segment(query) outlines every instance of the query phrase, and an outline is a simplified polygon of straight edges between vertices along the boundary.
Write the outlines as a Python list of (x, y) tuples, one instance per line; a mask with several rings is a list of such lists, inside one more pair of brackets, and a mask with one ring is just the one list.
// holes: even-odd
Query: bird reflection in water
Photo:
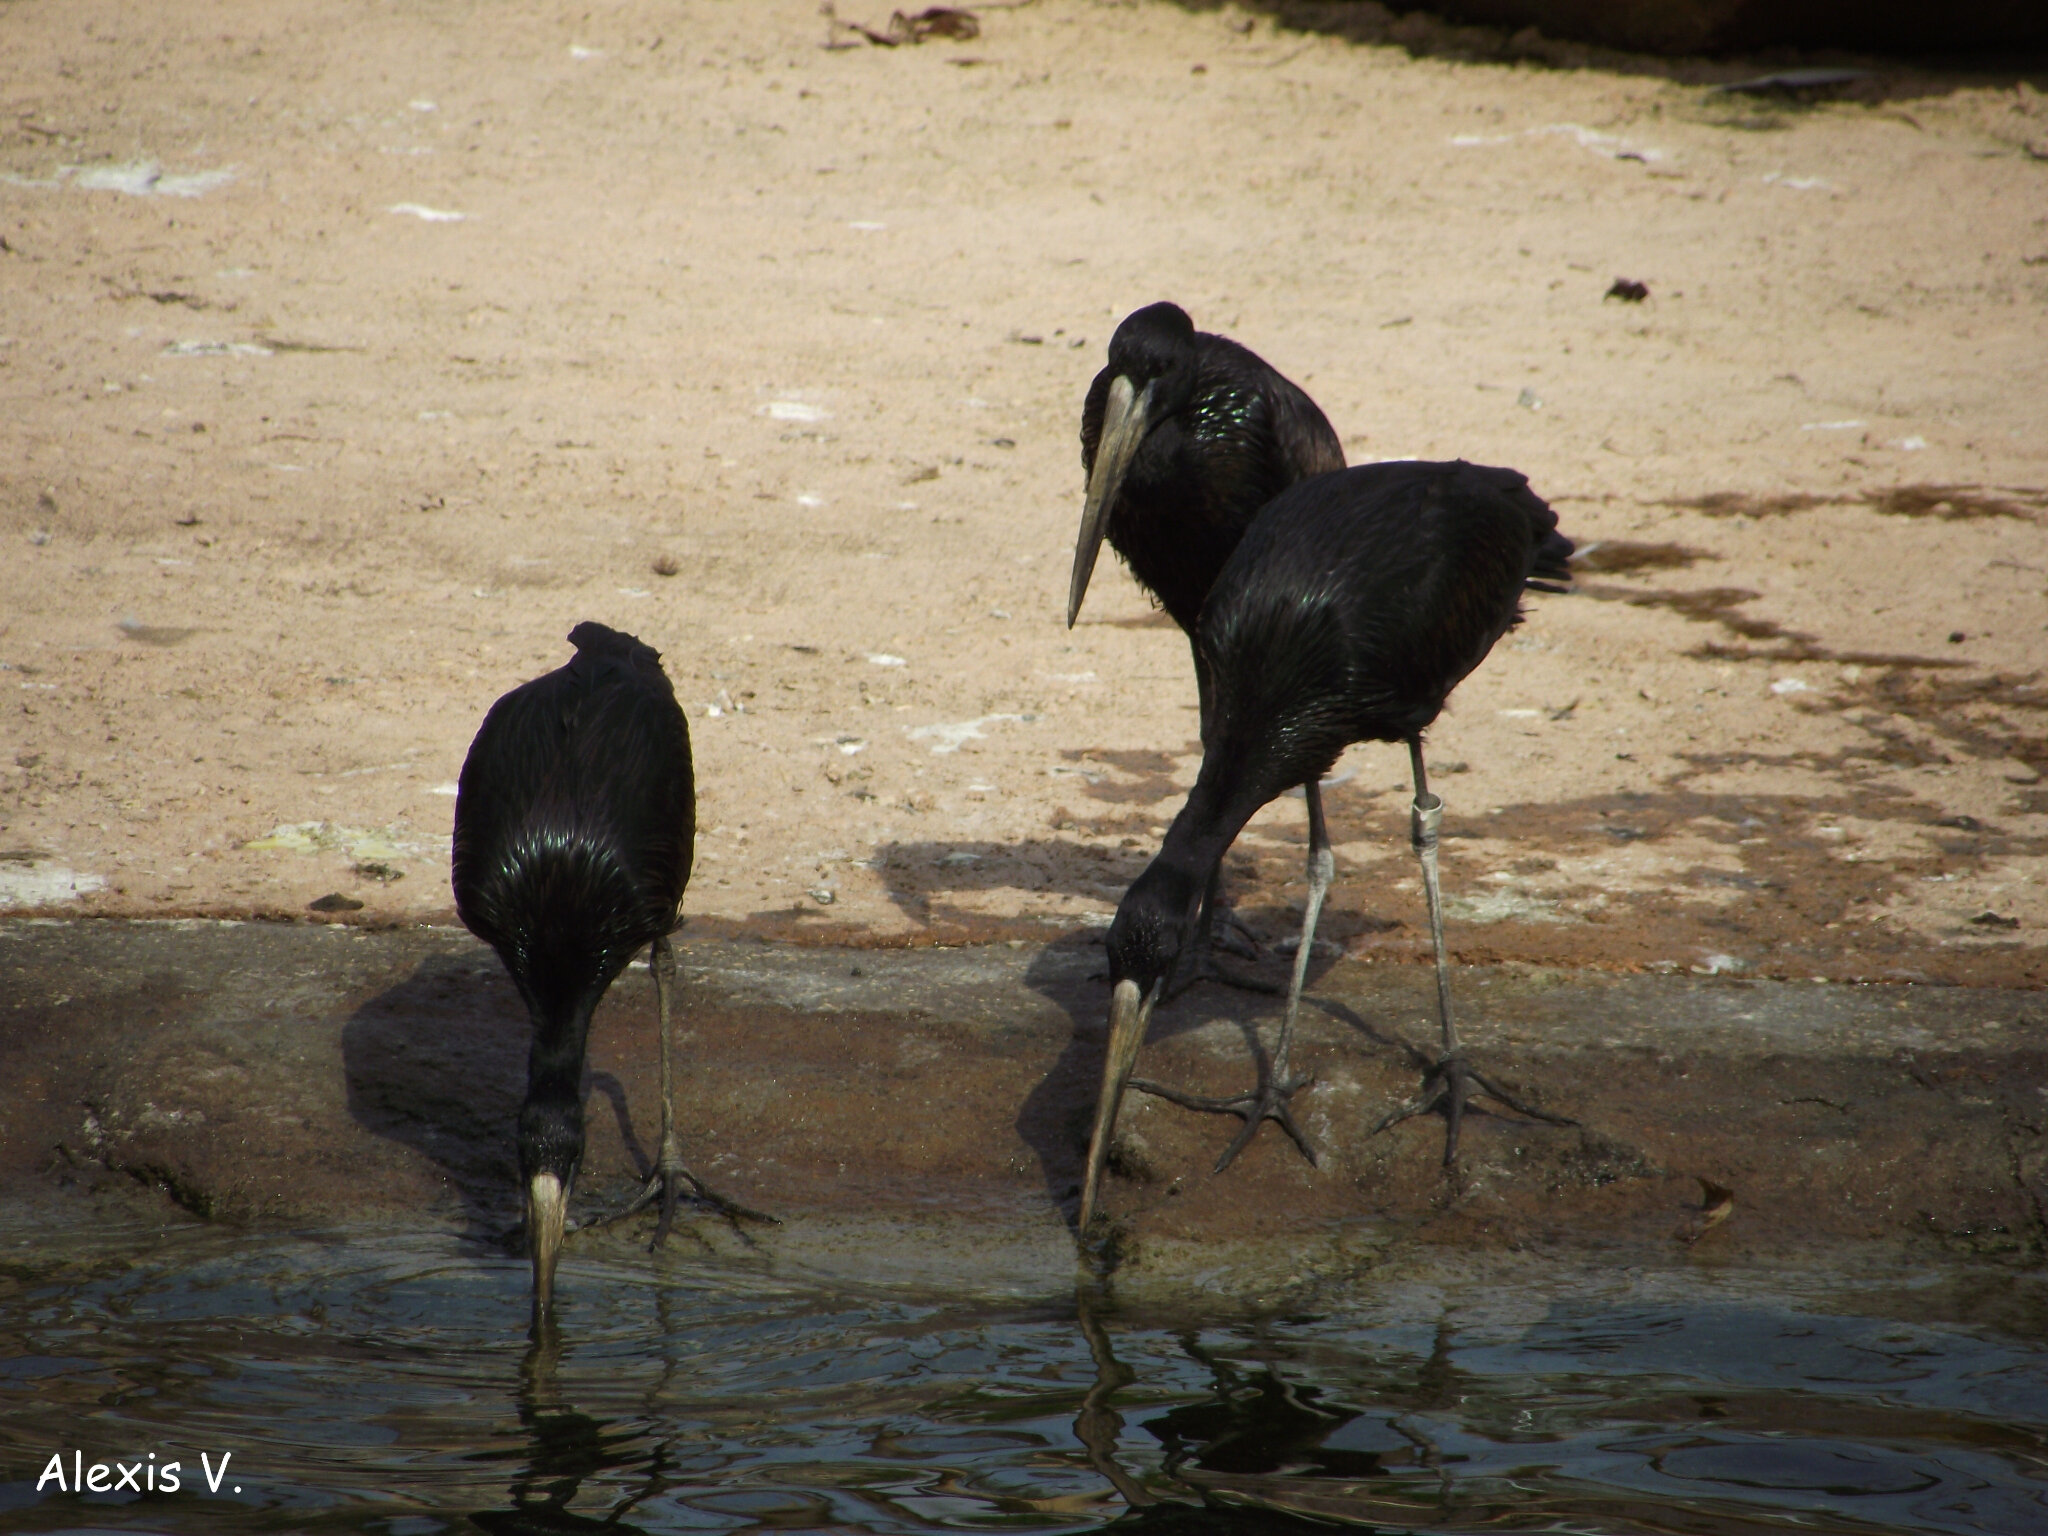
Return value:
[(1163, 1445), (1163, 1486), (1148, 1486), (1117, 1458), (1124, 1420), (1112, 1405), (1114, 1394), (1137, 1381), (1136, 1373), (1116, 1358), (1100, 1303), (1084, 1291), (1077, 1299), (1077, 1319), (1097, 1372), (1073, 1424), (1091, 1465), (1109, 1481), (1130, 1511), (1104, 1529), (1147, 1532), (1149, 1536), (1208, 1536), (1211, 1532), (1322, 1530), (1328, 1521), (1404, 1523), (1418, 1512), (1417, 1473), (1430, 1474), (1429, 1501), (1447, 1508), (1451, 1490), (1440, 1452), (1429, 1437), (1402, 1421), (1410, 1411), (1441, 1409), (1457, 1399), (1448, 1325), (1440, 1326), (1431, 1356), (1412, 1383), (1392, 1383), (1385, 1403), (1397, 1412), (1373, 1412), (1329, 1400), (1314, 1386), (1292, 1383), (1272, 1360), (1241, 1362), (1219, 1356), (1190, 1331), (1179, 1339), (1185, 1353), (1208, 1369), (1213, 1379), (1212, 1396), (1153, 1415), (1141, 1427)]
[(1107, 1479), (1134, 1512), (1160, 1503), (1160, 1497), (1151, 1492), (1116, 1459), (1124, 1420), (1109, 1402), (1116, 1392), (1136, 1381), (1136, 1373), (1115, 1358), (1108, 1333), (1094, 1301), (1084, 1289), (1076, 1298), (1077, 1321), (1095, 1367), (1095, 1378), (1076, 1417), (1074, 1428), (1092, 1466)]
[[(635, 1431), (617, 1429), (580, 1411), (563, 1398), (556, 1379), (561, 1347), (559, 1330), (550, 1323), (537, 1328), (522, 1364), (517, 1413), (526, 1444), (518, 1449), (484, 1454), (509, 1459), (522, 1455), (525, 1461), (510, 1483), (510, 1507), (472, 1514), (474, 1524), (495, 1536), (567, 1536), (571, 1533), (644, 1533), (646, 1528), (626, 1521), (633, 1509), (668, 1486), (662, 1445), (648, 1458)], [(643, 1460), (647, 1471), (641, 1489), (601, 1516), (579, 1513), (569, 1508), (585, 1480)]]

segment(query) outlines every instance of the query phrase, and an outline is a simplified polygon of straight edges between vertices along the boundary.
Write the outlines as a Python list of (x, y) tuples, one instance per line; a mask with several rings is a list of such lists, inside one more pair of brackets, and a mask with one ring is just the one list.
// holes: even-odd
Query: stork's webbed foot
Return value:
[(1482, 1073), (1458, 1052), (1441, 1058), (1427, 1073), (1422, 1094), (1384, 1117), (1374, 1128), (1375, 1136), (1408, 1119), (1440, 1111), (1448, 1122), (1443, 1165), (1450, 1168), (1455, 1163), (1462, 1119), (1467, 1107), (1483, 1096), (1529, 1119), (1556, 1125), (1578, 1125), (1576, 1120), (1537, 1108)]
[(1291, 1095), (1314, 1082), (1312, 1073), (1282, 1081), (1262, 1067), (1260, 1082), (1255, 1088), (1235, 1095), (1216, 1097), (1197, 1095), (1150, 1081), (1133, 1078), (1128, 1085), (1186, 1108), (1209, 1113), (1230, 1113), (1240, 1116), (1245, 1124), (1216, 1162), (1213, 1173), (1224, 1172), (1256, 1134), (1260, 1126), (1269, 1119), (1279, 1124), (1312, 1166), (1319, 1165), (1314, 1148), (1291, 1114)]
[(634, 1200), (614, 1214), (586, 1223), (593, 1228), (611, 1225), (632, 1216), (659, 1201), (659, 1216), (650, 1249), (661, 1247), (671, 1227), (677, 1207), (682, 1201), (721, 1214), (739, 1232), (742, 1219), (779, 1226), (779, 1218), (738, 1203), (711, 1188), (676, 1158), (664, 1157)]

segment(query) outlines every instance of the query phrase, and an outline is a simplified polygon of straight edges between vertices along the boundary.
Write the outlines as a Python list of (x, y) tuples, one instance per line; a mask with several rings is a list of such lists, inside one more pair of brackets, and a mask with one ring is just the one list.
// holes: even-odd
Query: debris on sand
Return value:
[(11, 908), (35, 909), (73, 901), (103, 888), (105, 881), (99, 876), (76, 871), (61, 864), (55, 856), (34, 848), (0, 849), (0, 910)]
[(1623, 277), (1617, 276), (1603, 298), (1616, 299), (1629, 303), (1640, 303), (1648, 297), (1649, 289), (1645, 283)]
[(972, 720), (950, 723), (938, 723), (907, 729), (907, 736), (914, 741), (930, 741), (933, 754), (945, 755), (957, 752), (967, 741), (985, 739), (987, 733), (981, 728), (994, 723), (1026, 723), (1033, 717), (1015, 714), (999, 713), (981, 716)]
[(421, 853), (420, 846), (388, 830), (359, 828), (317, 821), (279, 825), (266, 835), (240, 843), (241, 849), (255, 851), (283, 851), (304, 854), (342, 852), (354, 863), (396, 867), (404, 857)]
[(130, 163), (60, 166), (52, 177), (38, 180), (10, 173), (0, 174), (0, 181), (21, 187), (49, 189), (67, 184), (77, 190), (115, 192), (130, 196), (171, 196), (192, 199), (232, 182), (238, 173), (233, 167), (175, 175), (166, 174), (158, 162), (145, 160)]
[(144, 624), (130, 617), (122, 620), (116, 626), (125, 638), (143, 644), (164, 647), (178, 645), (200, 631), (195, 627)]
[(1760, 96), (1781, 95), (1794, 96), (1835, 92), (1873, 77), (1871, 70), (1857, 68), (1815, 67), (1776, 72), (1710, 87), (1709, 94), (1744, 94)]
[(1702, 1175), (1694, 1175), (1702, 1190), (1702, 1200), (1687, 1231), (1682, 1235), (1687, 1243), (1697, 1242), (1710, 1230), (1731, 1216), (1735, 1207), (1734, 1190)]
[(387, 211), (393, 214), (413, 217), (425, 222), (438, 223), (464, 221), (468, 216), (461, 211), (439, 209), (414, 202), (403, 202), (389, 207)]
[(821, 9), (828, 22), (827, 49), (856, 46), (845, 39), (845, 34), (854, 34), (875, 46), (892, 48), (905, 44), (920, 44), (929, 38), (968, 41), (980, 36), (979, 18), (968, 10), (934, 5), (912, 15), (899, 11), (893, 12), (886, 27), (880, 30), (839, 18), (832, 0), (827, 0)]

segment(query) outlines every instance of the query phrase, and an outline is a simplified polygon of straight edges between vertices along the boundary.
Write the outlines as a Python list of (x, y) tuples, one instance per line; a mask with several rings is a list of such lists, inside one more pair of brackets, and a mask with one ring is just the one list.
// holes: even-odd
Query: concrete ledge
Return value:
[[(1406, 1248), (1612, 1250), (1716, 1262), (1845, 1249), (2034, 1265), (2048, 1252), (2048, 998), (1994, 989), (1831, 985), (1473, 966), (1456, 977), (1462, 1028), (1486, 1069), (1578, 1126), (1469, 1119), (1458, 1179), (1441, 1170), (1442, 1123), (1415, 1120), (1375, 1138), (1369, 1127), (1416, 1089), (1434, 1025), (1427, 967), (1345, 961), (1313, 977), (1298, 1060), (1318, 1077), (1296, 1103), (1322, 1161), (1313, 1169), (1270, 1127), (1223, 1177), (1207, 1170), (1237, 1124), (1133, 1096), (1107, 1194), (1121, 1285), (1260, 1290), (1352, 1275)], [(526, 1023), (494, 957), (461, 931), (200, 923), (0, 923), (0, 1181), (14, 1189), (144, 1183), (197, 1215), (229, 1222), (420, 1224), (492, 1243), (516, 1226), (512, 1126), (523, 1083)], [(736, 1258), (862, 1279), (1029, 1291), (1074, 1269), (1067, 1219), (1099, 1070), (1105, 991), (1100, 947), (1079, 933), (1049, 945), (883, 953), (683, 939), (688, 1063), (680, 1115), (692, 1166), (721, 1189), (787, 1218), (748, 1244), (698, 1218), (700, 1240)], [(657, 1126), (652, 987), (634, 969), (600, 1009), (591, 1049), (590, 1148), (578, 1208), (605, 1209), (631, 1186)], [(1278, 1002), (1204, 986), (1158, 1014), (1142, 1062), (1148, 1075), (1213, 1093), (1248, 1081), (1247, 1028), (1277, 1025)], [(1708, 1222), (1701, 1179), (1733, 1191), (1732, 1213)]]

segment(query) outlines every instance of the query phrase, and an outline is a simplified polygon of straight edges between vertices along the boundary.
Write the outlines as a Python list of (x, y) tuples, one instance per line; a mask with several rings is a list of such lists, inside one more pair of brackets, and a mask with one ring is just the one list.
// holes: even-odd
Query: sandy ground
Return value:
[[(1041, 937), (1105, 921), (1194, 776), (1194, 692), (1183, 639), (1114, 564), (1100, 568), (1078, 629), (1060, 622), (1080, 492), (1077, 407), (1118, 316), (1162, 296), (1251, 345), (1317, 396), (1355, 459), (1464, 456), (1523, 468), (1590, 552), (1578, 595), (1545, 600), (1459, 693), (1431, 739), (1445, 794), (1454, 943), (1465, 956), (1796, 977), (2048, 980), (2048, 698), (2048, 103), (2028, 82), (1886, 73), (1861, 101), (1806, 106), (1713, 95), (1649, 66), (1599, 71), (1446, 61), (1219, 11), (1059, 0), (987, 12), (975, 41), (832, 49), (812, 1), (585, 5), (0, 3), (0, 236), (0, 901), (23, 913), (298, 916), (332, 893), (351, 922), (446, 921), (451, 786), (478, 718), (499, 692), (563, 660), (572, 623), (600, 618), (660, 647), (692, 718), (702, 800), (693, 922), (854, 943)], [(1331, 796), (1340, 874), (1325, 934), (1357, 955), (1417, 958), (1423, 928), (1397, 751), (1353, 751)], [(1283, 935), (1300, 894), (1300, 801), (1260, 815), (1228, 867), (1252, 926)], [(1617, 275), (1649, 284), (1640, 305), (1602, 298)]]

